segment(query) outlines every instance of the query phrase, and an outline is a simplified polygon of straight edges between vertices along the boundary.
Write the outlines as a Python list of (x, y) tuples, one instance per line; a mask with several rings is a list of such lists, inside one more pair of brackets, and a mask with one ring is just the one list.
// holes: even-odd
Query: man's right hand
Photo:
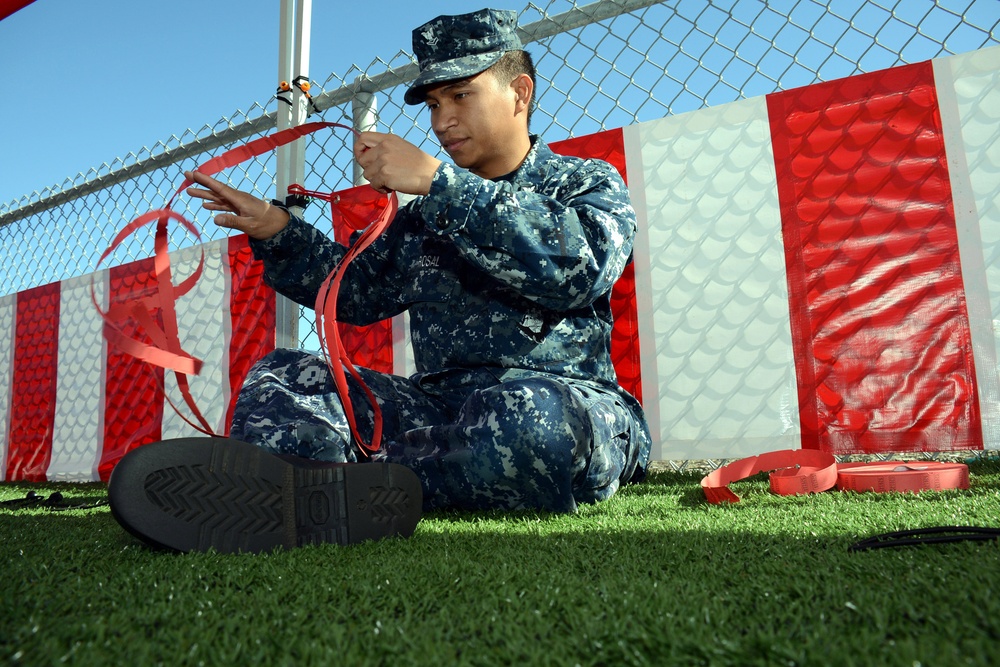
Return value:
[(207, 189), (189, 187), (186, 191), (188, 195), (205, 200), (202, 205), (206, 210), (220, 212), (214, 219), (217, 226), (239, 230), (255, 240), (265, 240), (282, 231), (288, 223), (290, 217), (286, 211), (252, 195), (232, 188), (211, 177), (196, 171), (189, 171), (184, 174), (186, 178)]
[(356, 139), (354, 150), (355, 159), (362, 168), (364, 177), (374, 189), (382, 193), (386, 193), (393, 190), (402, 193), (417, 195), (427, 195), (437, 169), (441, 165), (441, 161), (431, 156), (409, 142), (395, 135), (373, 132), (363, 132)]

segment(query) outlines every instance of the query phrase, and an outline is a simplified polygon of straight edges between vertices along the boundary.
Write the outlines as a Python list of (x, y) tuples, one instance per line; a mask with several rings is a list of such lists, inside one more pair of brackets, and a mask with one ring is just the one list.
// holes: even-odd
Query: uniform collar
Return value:
[(528, 174), (532, 174), (536, 172), (540, 164), (544, 163), (552, 154), (551, 150), (539, 135), (529, 135), (531, 146), (525, 158), (517, 169), (502, 176), (492, 179), (494, 182), (508, 182), (512, 183), (525, 180)]

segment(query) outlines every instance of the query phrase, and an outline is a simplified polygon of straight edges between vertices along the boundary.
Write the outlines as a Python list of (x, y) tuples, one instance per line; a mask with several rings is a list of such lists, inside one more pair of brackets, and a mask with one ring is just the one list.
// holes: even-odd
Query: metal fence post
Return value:
[[(353, 124), (354, 129), (358, 132), (372, 131), (376, 129), (378, 120), (377, 101), (375, 94), (368, 92), (357, 92), (351, 100)], [(352, 181), (355, 186), (367, 183), (363, 176), (360, 166), (354, 160), (353, 165), (353, 177)], [(358, 84), (363, 80), (359, 78), (355, 83)]]
[[(378, 99), (373, 93), (361, 90), (366, 79), (360, 76), (354, 83), (357, 91), (351, 99), (353, 125), (354, 129), (360, 132), (376, 130), (378, 121)], [(409, 346), (408, 333), (408, 315), (404, 313), (392, 318), (393, 371), (398, 375), (408, 376), (415, 372), (412, 356)], [(361, 185), (367, 183), (359, 166), (355, 160), (353, 166), (353, 185)]]
[[(303, 124), (308, 114), (307, 100), (303, 91), (294, 83), (299, 76), (308, 83), (311, 12), (311, 0), (281, 0), (280, 7), (279, 62), (279, 80), (291, 85), (285, 96), (288, 103), (278, 102), (277, 123), (279, 131)], [(304, 177), (305, 143), (302, 138), (277, 149), (276, 199), (283, 200), (290, 184), (302, 182)], [(297, 347), (299, 343), (299, 306), (280, 294), (276, 298), (276, 347)], [(297, 207), (291, 210), (300, 216), (303, 209)]]

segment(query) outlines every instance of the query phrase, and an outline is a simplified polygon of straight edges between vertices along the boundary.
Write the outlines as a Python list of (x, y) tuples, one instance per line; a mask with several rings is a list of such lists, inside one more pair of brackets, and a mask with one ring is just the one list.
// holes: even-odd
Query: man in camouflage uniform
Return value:
[[(516, 33), (516, 13), (486, 9), (462, 16), (440, 16), (412, 32), (421, 73), (405, 94), (406, 103), (427, 105), (433, 130), (455, 165), (441, 162), (394, 135), (365, 132), (356, 141), (355, 156), (372, 188), (418, 195), (399, 211), (387, 231), (351, 263), (338, 296), (338, 320), (364, 325), (407, 311), (417, 374), (406, 378), (358, 369), (381, 406), (384, 431), (382, 447), (372, 458), (403, 465), (416, 473), (422, 487), (424, 508), (535, 508), (563, 512), (612, 496), (621, 484), (643, 478), (650, 451), (650, 435), (639, 403), (619, 387), (609, 353), (612, 319), (610, 295), (630, 256), (637, 222), (622, 178), (608, 163), (556, 155), (527, 128), (534, 95), (534, 68)], [(231, 436), (273, 452), (329, 462), (357, 462), (345, 414), (323, 358), (300, 351), (278, 349), (251, 369), (236, 404)], [(201, 187), (189, 190), (218, 214), (216, 223), (248, 233), (255, 257), (264, 262), (266, 283), (300, 304), (312, 306), (322, 282), (347, 250), (296, 216), (197, 173), (192, 176)], [(362, 390), (352, 382), (350, 393), (364, 438), (371, 438), (372, 414)]]

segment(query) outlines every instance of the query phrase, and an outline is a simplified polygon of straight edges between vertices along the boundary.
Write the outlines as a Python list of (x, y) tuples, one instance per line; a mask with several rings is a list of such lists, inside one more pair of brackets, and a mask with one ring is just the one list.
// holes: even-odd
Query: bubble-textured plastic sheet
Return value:
[(637, 272), (643, 376), (647, 410), (662, 459), (734, 458), (787, 447), (818, 448), (836, 454), (891, 454), (897, 452), (963, 450), (1000, 447), (1000, 405), (996, 321), (1000, 321), (1000, 234), (995, 192), (1000, 154), (1000, 129), (995, 117), (1000, 87), (1000, 48), (990, 49), (824, 83), (624, 128), (632, 191), (641, 223)]
[(796, 349), (803, 446), (842, 453), (969, 449), (982, 448), (973, 359), (947, 162), (931, 62), (863, 75), (767, 96), (786, 250), (793, 338)]

